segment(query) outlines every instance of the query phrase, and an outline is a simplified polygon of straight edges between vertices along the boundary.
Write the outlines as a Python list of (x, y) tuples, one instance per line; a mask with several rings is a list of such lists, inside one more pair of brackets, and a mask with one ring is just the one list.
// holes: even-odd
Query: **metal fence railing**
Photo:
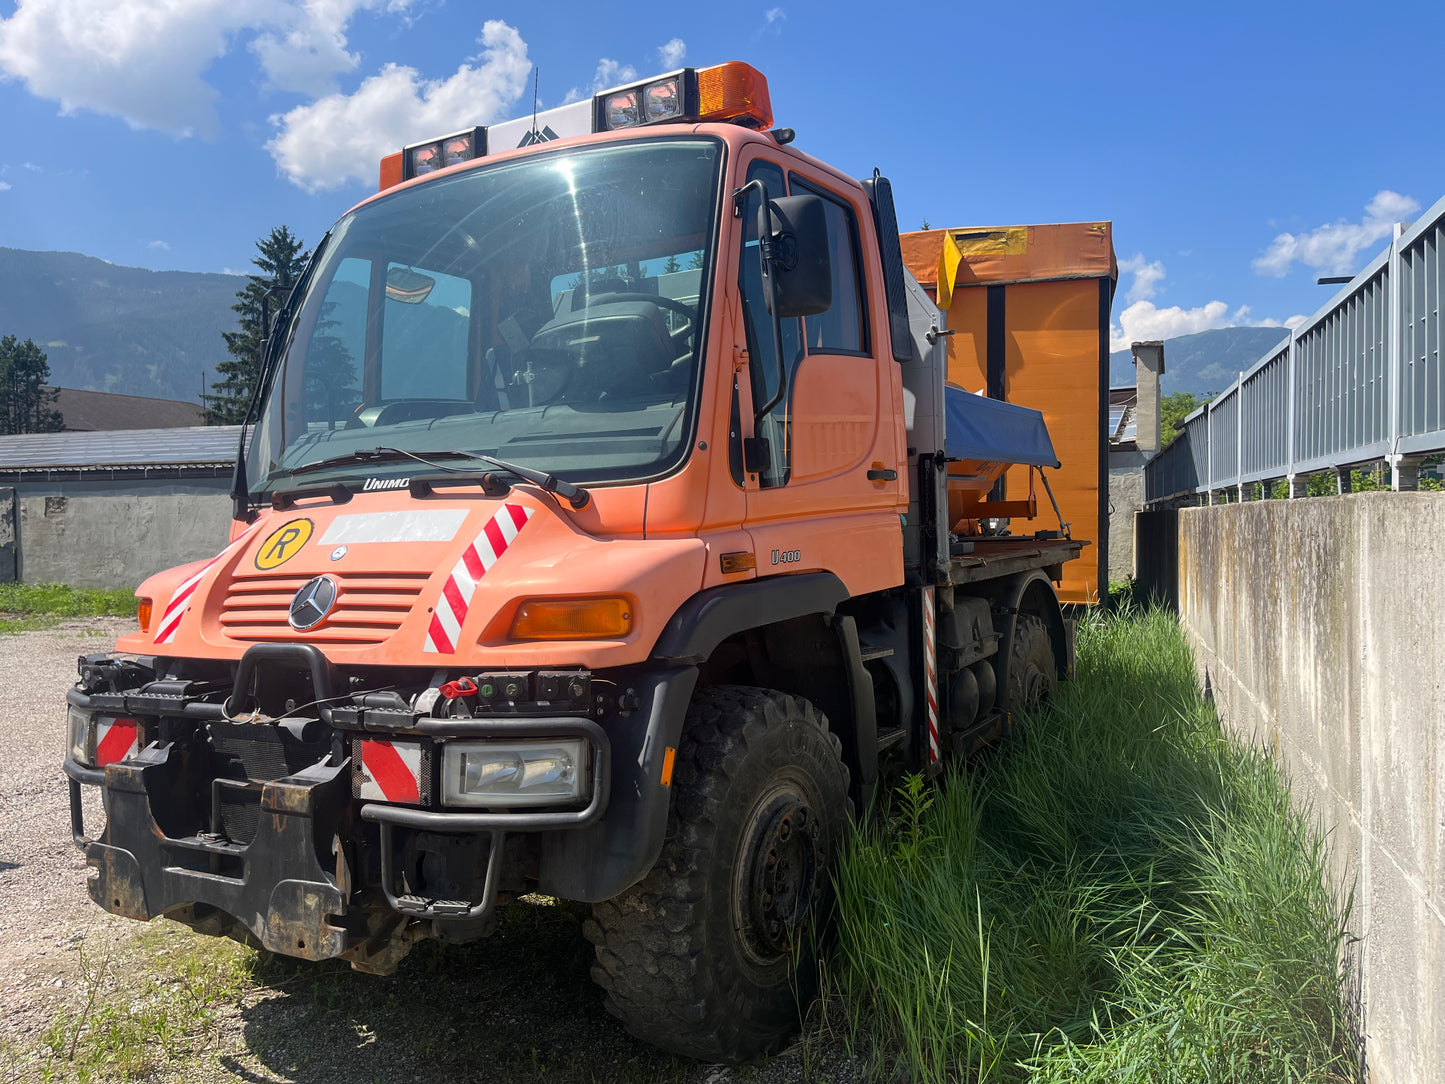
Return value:
[(1414, 488), (1422, 456), (1445, 451), (1445, 362), (1442, 358), (1442, 308), (1445, 303), (1445, 201), (1443, 197), (1310, 319), (1186, 421), (1177, 440), (1145, 466), (1145, 503), (1176, 500), (1261, 482), (1289, 480), (1291, 495), (1302, 491), (1296, 480), (1315, 472), (1381, 460), (1388, 462), (1394, 489)]

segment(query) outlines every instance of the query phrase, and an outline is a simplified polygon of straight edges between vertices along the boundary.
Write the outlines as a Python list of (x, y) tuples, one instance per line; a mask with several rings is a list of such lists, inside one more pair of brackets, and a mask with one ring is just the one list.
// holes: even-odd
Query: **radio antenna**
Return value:
[(537, 128), (536, 120), (538, 111), (538, 105), (539, 81), (540, 71), (539, 66), (534, 66), (534, 102), (532, 131), (536, 134)]

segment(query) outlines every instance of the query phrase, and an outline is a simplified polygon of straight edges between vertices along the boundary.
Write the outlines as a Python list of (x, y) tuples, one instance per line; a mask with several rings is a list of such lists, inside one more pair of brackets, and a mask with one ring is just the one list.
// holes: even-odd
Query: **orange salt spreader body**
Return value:
[[(1042, 411), (1062, 464), (1049, 480), (1063, 517), (1075, 535), (1095, 543), (1067, 567), (1059, 592), (1062, 602), (1099, 603), (1108, 589), (1108, 507), (1106, 419), (1107, 415), (1110, 311), (1117, 273), (1109, 222), (1090, 222), (1000, 227), (976, 227), (912, 232), (901, 236), (903, 258), (912, 273), (946, 313), (951, 334), (948, 344), (948, 379), (951, 384)], [(1028, 492), (1033, 481), (1023, 468), (1009, 470), (1005, 489), (1010, 494)]]
[[(946, 319), (904, 265), (887, 179), (854, 180), (800, 151), (774, 122), (765, 78), (745, 63), (667, 73), (541, 114), (424, 140), (384, 160), (381, 191), (337, 222), (270, 328), (258, 397), (237, 457), (232, 538), (216, 557), (158, 574), (141, 585), (141, 627), (81, 664), (68, 699), (73, 832), (94, 872), (88, 890), (103, 908), (144, 921), (164, 914), (204, 932), (255, 939), (272, 951), (387, 974), (420, 938), (469, 941), (493, 930), (498, 902), (532, 891), (593, 904), (588, 930), (609, 1004), (634, 1034), (690, 1057), (743, 1061), (778, 1045), (798, 1020), (798, 954), (816, 942), (810, 927), (852, 809), (867, 809), (883, 757), (928, 775), (1024, 719), (1073, 668), (1072, 627), (1054, 589), (1087, 546), (1018, 493), (986, 495), (1004, 470), (1051, 471), (1059, 462), (1039, 411), (950, 391)], [(102, 789), (107, 821), (90, 839), (80, 796), (85, 785)]]

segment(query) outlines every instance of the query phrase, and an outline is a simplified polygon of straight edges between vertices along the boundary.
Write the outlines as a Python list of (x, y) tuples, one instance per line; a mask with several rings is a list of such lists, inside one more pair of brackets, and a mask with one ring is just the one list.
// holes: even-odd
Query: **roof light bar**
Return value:
[(476, 126), (450, 135), (405, 147), (402, 153), (402, 180), (409, 180), (476, 158), (486, 156), (486, 127)]
[(731, 62), (703, 69), (686, 68), (670, 74), (604, 92), (594, 97), (594, 131), (602, 132), (661, 123), (695, 121), (729, 121), (760, 130), (771, 128), (773, 120), (766, 78), (760, 72), (743, 62)]
[(760, 71), (743, 62), (734, 61), (707, 68), (686, 68), (599, 93), (591, 99), (560, 106), (532, 116), (467, 129), (407, 146), (402, 151), (385, 156), (380, 163), (379, 189), (383, 191), (396, 185), (488, 154), (577, 136), (669, 123), (729, 122), (757, 130), (771, 129), (773, 120), (767, 81)]

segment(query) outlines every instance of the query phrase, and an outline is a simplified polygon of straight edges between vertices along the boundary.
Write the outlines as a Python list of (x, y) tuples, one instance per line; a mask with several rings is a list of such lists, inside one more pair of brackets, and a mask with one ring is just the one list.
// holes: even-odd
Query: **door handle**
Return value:
[(893, 469), (871, 469), (867, 471), (867, 479), (871, 481), (892, 481), (898, 479), (897, 471)]

